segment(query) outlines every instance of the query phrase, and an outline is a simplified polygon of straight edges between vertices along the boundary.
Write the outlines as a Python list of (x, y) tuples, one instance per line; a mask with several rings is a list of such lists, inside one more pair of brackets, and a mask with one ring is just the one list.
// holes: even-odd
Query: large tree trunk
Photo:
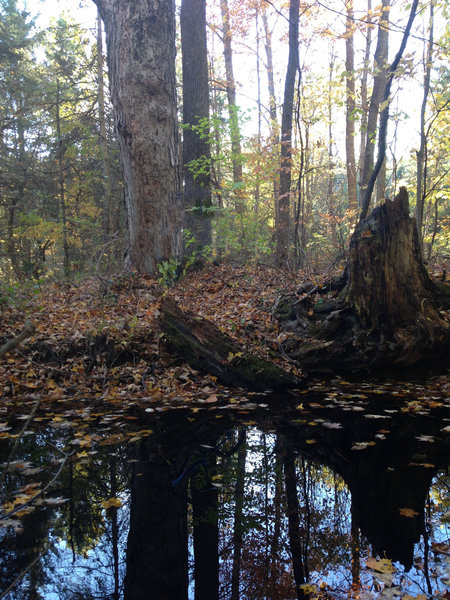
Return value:
[(200, 250), (211, 244), (211, 213), (207, 211), (211, 206), (210, 169), (211, 155), (209, 141), (209, 102), (206, 21), (206, 0), (183, 0), (180, 15), (183, 74), (183, 121), (185, 126), (183, 135), (184, 209), (185, 207), (184, 225), (194, 237), (193, 245), (188, 251)]
[(187, 523), (187, 477), (174, 484), (176, 473), (175, 465), (178, 458), (174, 450), (171, 456), (162, 452), (161, 447), (156, 448), (150, 440), (145, 440), (137, 447), (131, 482), (130, 526), (126, 554), (126, 574), (124, 582), (124, 600), (146, 600), (150, 597), (188, 600), (188, 546)]
[(292, 166), (292, 136), (293, 108), (296, 76), (299, 68), (299, 52), (298, 48), (299, 28), (299, 0), (291, 0), (289, 14), (289, 52), (288, 63), (285, 81), (284, 96), (282, 114), (280, 162), (280, 182), (278, 202), (276, 208), (276, 261), (278, 266), (286, 267), (288, 262), (291, 232), (290, 205)]
[(125, 184), (125, 195), (128, 215), (129, 243), (128, 262), (140, 272), (156, 273), (158, 262), (180, 255), (181, 215), (179, 192), (176, 85), (175, 70), (175, 0), (137, 0), (125, 2), (121, 0), (95, 0), (105, 25), (111, 94), (119, 140), (121, 159)]

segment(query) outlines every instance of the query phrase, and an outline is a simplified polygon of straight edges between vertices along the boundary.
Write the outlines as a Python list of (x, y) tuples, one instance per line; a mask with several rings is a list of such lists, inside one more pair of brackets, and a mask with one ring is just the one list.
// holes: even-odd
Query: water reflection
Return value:
[[(169, 411), (150, 417), (142, 425), (153, 432), (138, 441), (108, 447), (99, 433), (94, 444), (74, 457), (68, 456), (70, 432), (47, 429), (25, 437), (5, 477), (3, 515), (14, 510), (14, 498), (42, 488), (46, 493), (0, 528), (0, 590), (9, 600), (142, 599), (277, 599), (304, 598), (312, 589), (309, 584), (323, 585), (321, 595), (352, 592), (363, 598), (374, 598), (383, 587), (393, 595), (443, 592), (447, 583), (444, 570), (448, 556), (448, 506), (444, 505), (448, 484), (442, 471), (448, 460), (448, 437), (442, 432), (445, 413), (437, 409), (425, 415), (403, 410), (390, 398), (378, 398), (375, 406), (358, 397), (347, 403), (323, 405), (310, 397), (299, 405), (298, 399), (279, 402), (270, 411), (256, 401), (252, 407), (212, 411)], [(377, 555), (402, 563), (404, 568), (392, 575), (390, 563), (372, 559)], [(0, 462), (6, 462), (11, 442), (6, 440), (0, 448)], [(46, 489), (61, 465), (65, 461), (60, 476)], [(270, 398), (263, 403), (274, 405)]]

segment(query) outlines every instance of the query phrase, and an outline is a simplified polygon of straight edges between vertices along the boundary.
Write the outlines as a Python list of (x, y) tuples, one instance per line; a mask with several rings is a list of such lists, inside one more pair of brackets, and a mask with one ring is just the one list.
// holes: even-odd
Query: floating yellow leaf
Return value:
[(122, 501), (118, 498), (111, 498), (101, 503), (104, 509), (112, 508), (110, 507), (120, 508), (122, 505)]
[(316, 442), (316, 440), (314, 439), (307, 439), (306, 442), (308, 444), (315, 444)]
[(400, 508), (399, 511), (400, 515), (405, 516), (403, 517), (413, 518), (419, 514), (419, 513), (411, 508)]
[(389, 559), (382, 559), (378, 560), (370, 556), (366, 561), (366, 566), (371, 569), (377, 572), (382, 573), (391, 573), (395, 572), (395, 568), (392, 563)]

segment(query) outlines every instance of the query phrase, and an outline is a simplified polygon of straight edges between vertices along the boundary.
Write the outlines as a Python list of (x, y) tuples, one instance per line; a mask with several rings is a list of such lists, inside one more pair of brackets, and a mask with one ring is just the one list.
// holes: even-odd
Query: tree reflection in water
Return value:
[[(142, 423), (153, 433), (138, 442), (120, 446), (102, 446), (101, 436), (94, 448), (76, 460), (69, 460), (58, 481), (32, 511), (20, 517), (24, 530), (16, 534), (11, 527), (0, 529), (0, 581), (2, 593), (22, 575), (7, 596), (10, 600), (99, 598), (104, 600), (177, 599), (290, 599), (352, 593), (373, 599), (385, 585), (394, 595), (444, 592), (445, 586), (445, 562), (448, 558), (448, 482), (442, 472), (448, 458), (448, 436), (443, 435), (441, 415), (414, 415), (384, 407), (378, 400), (376, 412), (328, 409), (310, 400), (299, 407), (286, 402), (269, 411), (256, 405), (254, 410), (168, 411)], [(60, 431), (43, 430), (23, 439), (15, 463), (4, 479), (4, 499), (14, 499), (14, 493), (35, 481), (51, 481), (65, 443)], [(371, 554), (401, 562), (405, 566), (392, 574), (389, 561), (375, 563)], [(2, 463), (6, 461), (9, 441), (0, 446)], [(447, 510), (447, 524), (439, 530), (439, 519)]]

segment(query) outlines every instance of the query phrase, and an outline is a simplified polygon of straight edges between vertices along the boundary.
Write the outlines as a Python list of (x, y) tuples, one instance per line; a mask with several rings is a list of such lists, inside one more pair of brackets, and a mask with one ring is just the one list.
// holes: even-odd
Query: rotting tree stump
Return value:
[(324, 303), (319, 294), (330, 291), (325, 285), (313, 299), (306, 296), (295, 299), (284, 307), (286, 327), (296, 335), (287, 342), (285, 352), (308, 371), (327, 370), (337, 371), (386, 366), (409, 366), (439, 353), (450, 346), (450, 327), (442, 312), (442, 303), (449, 305), (450, 286), (444, 284), (439, 287), (431, 280), (421, 258), (415, 220), (409, 216), (408, 195), (405, 188), (401, 188), (395, 199), (375, 208), (369, 216), (359, 223), (351, 238), (348, 264), (339, 285), (334, 284), (338, 291), (333, 301)]
[(302, 382), (299, 378), (283, 370), (271, 362), (260, 358), (246, 351), (228, 336), (217, 329), (210, 321), (203, 319), (191, 312), (181, 310), (172, 298), (166, 297), (163, 301), (161, 307), (162, 318), (161, 323), (169, 350), (175, 353), (197, 370), (215, 375), (221, 384), (237, 387), (245, 387), (255, 391), (278, 390), (299, 387)]
[[(409, 215), (408, 194), (404, 187), (394, 199), (376, 208), (367, 218), (360, 222), (351, 238), (348, 262), (342, 278), (323, 286), (303, 284), (294, 296), (285, 298), (276, 311), (278, 319), (288, 334), (281, 351), (305, 373), (336, 373), (386, 367), (404, 367), (413, 365), (424, 359), (443, 356), (450, 347), (450, 326), (442, 309), (450, 309), (450, 285), (433, 283), (422, 261), (415, 222)], [(173, 299), (167, 298), (162, 302), (162, 328), (170, 348), (196, 369), (213, 374), (225, 385), (242, 386), (258, 391), (269, 389), (275, 390), (299, 387), (302, 381), (269, 361), (265, 361), (242, 349), (228, 336), (222, 333), (210, 322), (192, 313), (180, 310)]]

